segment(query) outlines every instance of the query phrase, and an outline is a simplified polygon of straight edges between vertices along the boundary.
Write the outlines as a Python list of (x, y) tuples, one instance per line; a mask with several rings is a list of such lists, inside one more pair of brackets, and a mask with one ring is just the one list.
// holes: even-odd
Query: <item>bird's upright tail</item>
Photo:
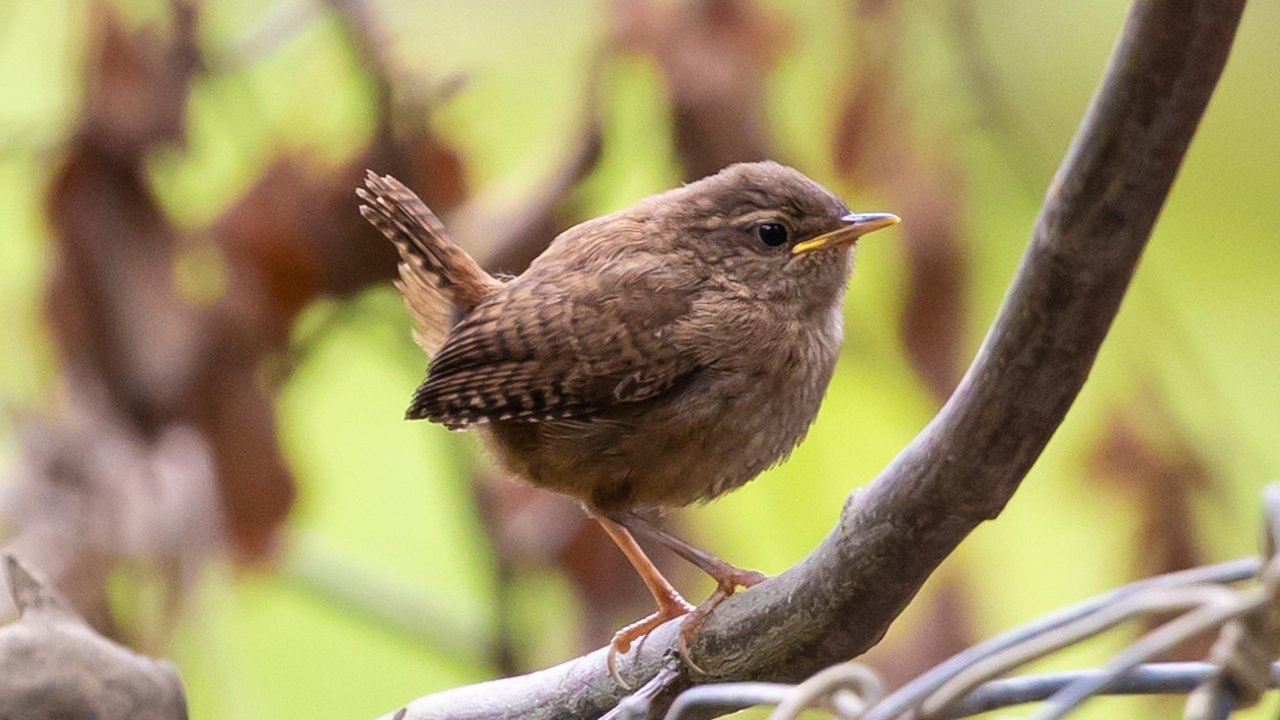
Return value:
[(391, 176), (379, 176), (369, 170), (364, 187), (357, 189), (356, 194), (363, 202), (359, 208), (362, 215), (396, 245), (400, 255), (398, 287), (416, 324), (415, 339), (430, 356), (434, 356), (458, 315), (471, 309), (502, 285), (449, 237), (443, 224), (415, 193)]

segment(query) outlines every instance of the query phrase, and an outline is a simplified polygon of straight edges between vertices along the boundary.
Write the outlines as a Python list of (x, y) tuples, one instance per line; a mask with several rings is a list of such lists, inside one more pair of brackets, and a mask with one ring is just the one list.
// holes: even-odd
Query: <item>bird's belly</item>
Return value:
[(489, 430), (493, 445), (508, 469), (540, 486), (580, 498), (589, 505), (603, 511), (684, 505), (717, 496), (745, 483), (785, 456), (799, 442), (813, 419), (830, 376), (830, 367), (808, 365), (807, 370), (822, 377), (775, 374), (770, 377), (708, 376), (675, 392), (646, 402), (622, 405), (599, 417), (540, 423), (494, 423)]

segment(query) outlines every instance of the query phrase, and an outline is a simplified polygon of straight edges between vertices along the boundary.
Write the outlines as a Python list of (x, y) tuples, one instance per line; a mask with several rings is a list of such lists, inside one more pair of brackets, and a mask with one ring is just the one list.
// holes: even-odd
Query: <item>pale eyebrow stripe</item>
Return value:
[(769, 221), (793, 222), (791, 214), (784, 209), (780, 208), (770, 208), (757, 210), (738, 217), (746, 224), (754, 224), (758, 222)]

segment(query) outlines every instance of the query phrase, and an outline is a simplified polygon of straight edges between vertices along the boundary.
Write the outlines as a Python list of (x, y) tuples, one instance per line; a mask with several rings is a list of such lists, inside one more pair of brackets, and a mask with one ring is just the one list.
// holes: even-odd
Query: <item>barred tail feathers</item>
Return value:
[(502, 285), (450, 238), (443, 224), (418, 196), (393, 177), (377, 175), (369, 170), (366, 179), (366, 188), (357, 189), (356, 194), (363, 202), (359, 210), (365, 218), (397, 246), (400, 257), (398, 287), (415, 322), (415, 339), (431, 357), (438, 351), (458, 314), (469, 310)]

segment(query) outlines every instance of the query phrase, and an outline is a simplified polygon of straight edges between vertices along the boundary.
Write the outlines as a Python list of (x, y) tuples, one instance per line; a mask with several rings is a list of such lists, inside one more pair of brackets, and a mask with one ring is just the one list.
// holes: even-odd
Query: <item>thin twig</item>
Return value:
[(352, 613), (401, 636), (465, 661), (481, 664), (487, 661), (493, 639), (477, 616), (425, 591), (405, 585), (389, 574), (379, 573), (360, 560), (328, 547), (315, 536), (304, 534), (294, 539), (284, 556), (279, 571), (282, 581), (291, 587), (321, 597), (328, 604)]

